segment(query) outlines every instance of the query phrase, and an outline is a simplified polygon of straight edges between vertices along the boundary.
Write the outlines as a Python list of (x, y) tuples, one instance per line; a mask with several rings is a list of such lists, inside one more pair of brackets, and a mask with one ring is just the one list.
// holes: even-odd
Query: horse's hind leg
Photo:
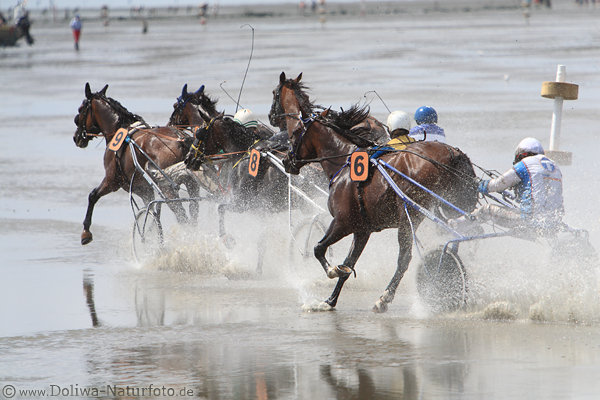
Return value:
[(178, 223), (183, 224), (188, 223), (188, 218), (185, 209), (180, 201), (178, 201), (179, 197), (177, 193), (174, 190), (170, 189), (165, 192), (167, 198), (176, 201), (169, 202), (167, 203), (169, 207), (175, 215)]
[(328, 277), (333, 278), (338, 277), (338, 281), (330, 297), (325, 302), (332, 307), (336, 306), (339, 295), (345, 282), (348, 278), (353, 270), (356, 263), (368, 241), (371, 233), (365, 232), (358, 232), (354, 234), (352, 245), (348, 255), (342, 265), (331, 269), (328, 272)]
[[(200, 190), (200, 184), (197, 178), (191, 172), (183, 178), (183, 182), (190, 198), (198, 198)], [(196, 224), (198, 220), (199, 208), (199, 202), (196, 200), (189, 200), (189, 211), (190, 223)]]
[(219, 236), (223, 241), (226, 247), (231, 250), (235, 244), (235, 240), (225, 232), (225, 212), (228, 207), (229, 209), (229, 204), (219, 204), (217, 208), (219, 217)]
[(99, 199), (105, 195), (116, 190), (110, 188), (105, 179), (95, 188), (89, 193), (88, 200), (88, 205), (85, 217), (83, 223), (83, 231), (81, 235), (81, 244), (85, 245), (89, 243), (93, 240), (93, 236), (89, 229), (91, 225), (92, 221), (93, 210), (95, 205)]
[(412, 257), (412, 234), (410, 230), (401, 228), (398, 230), (399, 254), (397, 264), (397, 268), (391, 280), (383, 294), (376, 302), (373, 308), (374, 312), (380, 313), (387, 312), (388, 304), (393, 301), (397, 288), (407, 269)]

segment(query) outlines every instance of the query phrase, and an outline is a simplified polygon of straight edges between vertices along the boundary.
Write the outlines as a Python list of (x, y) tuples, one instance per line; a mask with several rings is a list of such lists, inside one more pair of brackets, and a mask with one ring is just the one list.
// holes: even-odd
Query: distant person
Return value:
[(15, 25), (19, 25), (20, 21), (28, 16), (28, 13), (23, 2), (21, 2), (14, 8), (13, 13), (13, 20)]
[(417, 109), (414, 115), (414, 118), (417, 125), (411, 129), (409, 135), (417, 141), (436, 141), (444, 143), (446, 142), (445, 131), (437, 125), (438, 118), (437, 113), (433, 107), (424, 106)]
[(400, 150), (405, 148), (408, 143), (415, 142), (415, 139), (409, 136), (411, 125), (411, 118), (409, 114), (403, 111), (394, 111), (387, 117), (387, 125), (391, 140), (386, 144), (397, 150)]
[(74, 41), (75, 50), (79, 51), (79, 41), (82, 28), (82, 23), (79, 14), (76, 14), (70, 23), (70, 27), (72, 30)]

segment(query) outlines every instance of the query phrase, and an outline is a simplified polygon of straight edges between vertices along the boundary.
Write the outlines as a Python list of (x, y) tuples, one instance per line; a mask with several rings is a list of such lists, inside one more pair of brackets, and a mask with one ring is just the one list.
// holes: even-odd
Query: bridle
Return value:
[(89, 112), (90, 112), (92, 99), (85, 99), (84, 103), (82, 104), (82, 108), (77, 117), (77, 139), (82, 141), (86, 141), (90, 140), (90, 136), (95, 137), (100, 136), (100, 129), (96, 124), (91, 128), (87, 128), (87, 120)]
[[(298, 129), (288, 136), (294, 137), (299, 130), (299, 135), (296, 140), (289, 139), (290, 143), (290, 147), (287, 158), (290, 166), (291, 167), (297, 170), (301, 167), (297, 164), (304, 161), (298, 158), (298, 153), (304, 137), (309, 128), (316, 119), (316, 115), (314, 113), (304, 120), (302, 117), (302, 111), (295, 113), (285, 113), (281, 101), (281, 92), (284, 85), (280, 84), (278, 88), (274, 92), (274, 97), (272, 111), (276, 112), (271, 114), (270, 122), (272, 123), (277, 119), (288, 117), (297, 118), (300, 123)], [(295, 95), (295, 91), (292, 89)]]
[[(174, 106), (174, 110), (170, 118), (169, 123), (172, 125), (178, 125), (182, 124), (180, 117), (183, 116), (183, 113), (186, 106), (192, 99), (193, 95), (183, 96), (183, 95), (178, 97)], [(191, 103), (195, 105), (197, 104)], [(188, 123), (189, 125), (189, 120)]]
[(191, 151), (194, 150), (193, 158), (202, 158), (205, 156), (206, 148), (206, 141), (210, 132), (209, 131), (217, 120), (225, 116), (222, 114), (212, 118), (205, 126), (197, 128), (194, 136), (194, 140), (191, 146)]

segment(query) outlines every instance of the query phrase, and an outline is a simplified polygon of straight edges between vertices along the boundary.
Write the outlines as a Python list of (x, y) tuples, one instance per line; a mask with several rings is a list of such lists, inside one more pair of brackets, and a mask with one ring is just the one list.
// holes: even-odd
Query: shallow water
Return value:
[[(0, 160), (0, 387), (7, 398), (11, 389), (40, 389), (55, 397), (86, 397), (84, 390), (97, 390), (100, 397), (176, 395), (205, 398), (355, 398), (366, 399), (409, 398), (445, 399), (486, 398), (595, 398), (600, 391), (600, 322), (597, 265), (585, 266), (551, 253), (548, 247), (514, 239), (466, 246), (462, 255), (472, 281), (473, 301), (466, 311), (433, 316), (415, 293), (414, 262), (387, 313), (380, 316), (369, 311), (393, 273), (397, 248), (394, 232), (375, 233), (357, 266), (357, 278), (347, 282), (335, 312), (315, 312), (334, 287), (313, 259), (302, 261), (291, 247), (287, 216), (228, 215), (227, 223), (238, 245), (230, 251), (216, 238), (215, 204), (203, 204), (201, 227), (191, 230), (169, 225), (169, 251), (141, 265), (133, 260), (130, 246), (133, 217), (124, 191), (104, 197), (96, 206), (92, 228), (95, 240), (84, 248), (79, 242), (87, 195), (103, 176), (102, 157), (105, 143), (96, 141), (83, 151), (72, 143), (73, 119), (89, 81), (94, 91), (109, 83), (108, 94), (152, 124), (165, 124), (184, 82), (192, 88), (205, 84), (207, 92), (219, 98), (219, 107), (232, 114), (236, 108), (219, 87), (219, 83), (236, 98), (250, 52), (251, 32), (244, 22), (255, 27), (255, 50), (240, 101), (266, 121), (273, 90), (283, 69), (290, 77), (302, 73), (316, 103), (345, 108), (375, 89), (390, 108), (411, 111), (426, 103), (435, 106), (449, 138), (480, 165), (501, 171), (510, 165), (512, 150), (522, 136), (537, 136), (547, 145), (553, 101), (539, 97), (541, 81), (554, 80), (557, 63), (567, 65), (568, 81), (580, 84), (580, 99), (564, 104), (562, 149), (574, 152), (573, 166), (563, 167), (568, 224), (589, 230), (592, 243), (600, 248), (599, 215), (595, 200), (599, 192), (596, 136), (600, 98), (598, 10), (581, 10), (567, 2), (533, 13), (528, 25), (519, 10), (331, 18), (323, 25), (311, 18), (214, 20), (201, 27), (196, 20), (150, 22), (149, 34), (142, 35), (138, 22), (114, 21), (107, 27), (91, 21), (85, 25), (79, 54), (74, 51), (67, 25), (38, 24), (31, 30), (37, 41), (33, 47), (0, 49), (0, 136), (4, 144)], [(256, 276), (256, 239), (269, 243), (263, 274)], [(384, 121), (388, 111), (369, 93), (373, 113)], [(423, 226), (423, 240), (434, 248), (434, 228)], [(334, 248), (334, 261), (345, 256), (343, 244)], [(17, 392), (23, 398), (43, 397), (31, 393)], [(294, 224), (309, 216), (294, 214)]]

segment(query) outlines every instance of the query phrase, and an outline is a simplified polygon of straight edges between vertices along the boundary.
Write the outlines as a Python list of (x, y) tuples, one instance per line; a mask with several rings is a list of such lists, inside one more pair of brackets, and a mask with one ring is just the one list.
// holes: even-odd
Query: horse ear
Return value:
[(181, 97), (183, 98), (184, 97), (188, 94), (187, 89), (187, 83), (185, 84), (184, 85), (182, 89)]
[(302, 71), (295, 80), (296, 83), (300, 82), (300, 81), (302, 77)]
[(327, 108), (327, 109), (321, 112), (320, 115), (322, 117), (326, 117), (328, 114), (331, 108)]
[(286, 81), (286, 77), (285, 72), (282, 72), (280, 75), (280, 84), (282, 84)]
[(198, 95), (203, 93), (204, 91), (205, 85), (201, 85), (200, 87), (194, 94)]
[(90, 87), (89, 82), (86, 82), (85, 89), (85, 95), (87, 99), (91, 99), (92, 95)]
[(108, 88), (108, 84), (106, 84), (103, 88), (99, 93), (100, 93), (105, 96), (106, 95), (106, 91)]

